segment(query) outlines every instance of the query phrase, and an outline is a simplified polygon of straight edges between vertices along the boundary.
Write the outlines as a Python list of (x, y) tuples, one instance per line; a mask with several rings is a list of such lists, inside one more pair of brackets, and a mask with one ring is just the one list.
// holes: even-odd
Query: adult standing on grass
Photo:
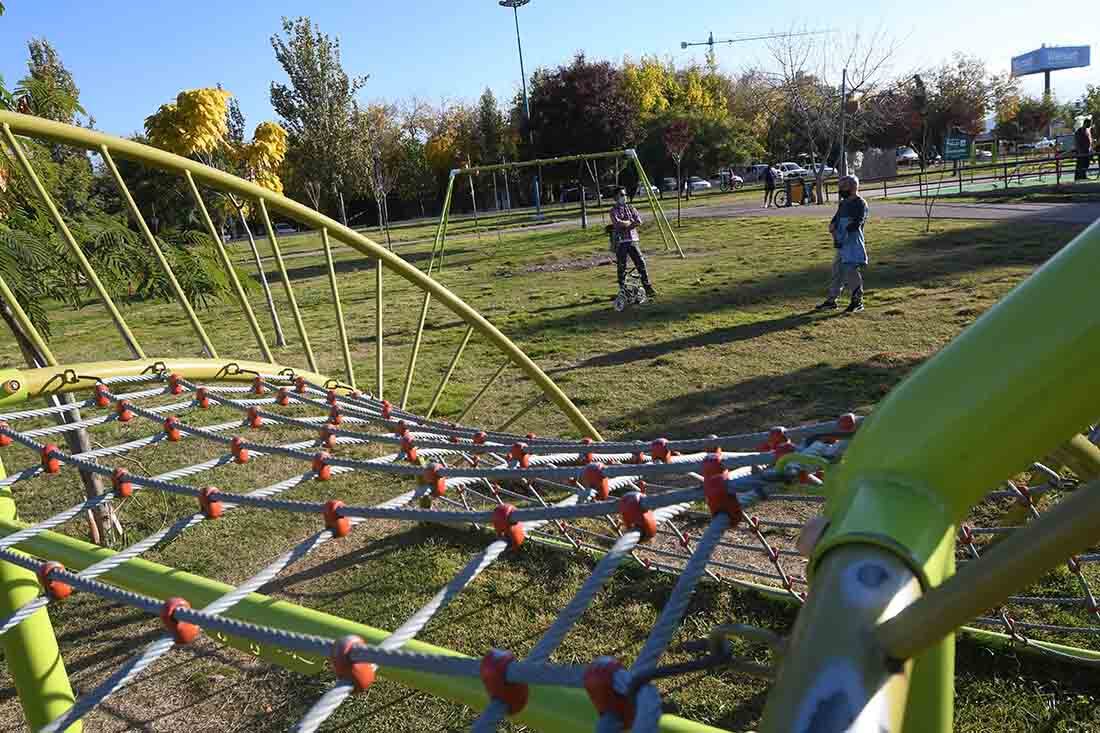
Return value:
[(773, 165), (769, 162), (764, 173), (764, 201), (763, 208), (769, 208), (774, 201), (776, 186), (776, 172)]
[(1087, 172), (1092, 153), (1092, 134), (1091, 130), (1092, 122), (1090, 118), (1085, 118), (1080, 128), (1075, 131), (1076, 162), (1075, 181), (1087, 179)]
[(645, 260), (639, 247), (640, 238), (637, 230), (642, 223), (640, 215), (636, 209), (626, 201), (626, 189), (618, 188), (615, 195), (615, 203), (612, 207), (610, 213), (613, 240), (615, 245), (618, 284), (620, 290), (624, 289), (627, 258), (631, 259), (639, 272), (646, 294), (650, 297), (657, 295), (650, 283)]
[(867, 203), (858, 193), (859, 180), (855, 175), (845, 175), (838, 180), (838, 193), (840, 200), (837, 211), (830, 222), (829, 229), (836, 250), (832, 270), (832, 278), (826, 299), (816, 310), (834, 310), (838, 308), (837, 299), (847, 285), (851, 293), (851, 300), (844, 312), (851, 313), (863, 311), (863, 283), (862, 272), (868, 263), (864, 234), (864, 226), (868, 213)]

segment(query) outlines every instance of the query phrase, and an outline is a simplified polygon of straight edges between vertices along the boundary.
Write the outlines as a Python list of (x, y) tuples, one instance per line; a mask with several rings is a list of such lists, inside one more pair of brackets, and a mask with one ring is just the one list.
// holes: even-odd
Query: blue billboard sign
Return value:
[(1019, 76), (1071, 68), (1090, 66), (1090, 46), (1075, 46), (1073, 47), (1044, 47), (1022, 55), (1013, 57), (1011, 61), (1011, 72), (1013, 76)]

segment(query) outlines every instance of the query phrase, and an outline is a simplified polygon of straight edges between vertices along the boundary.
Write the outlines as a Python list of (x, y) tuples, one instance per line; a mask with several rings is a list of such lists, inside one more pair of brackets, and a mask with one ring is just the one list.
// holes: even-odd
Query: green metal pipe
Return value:
[(435, 393), (428, 409), (425, 414), (425, 419), (431, 418), (452, 375), (465, 349), (473, 334), (473, 327), (468, 327), (461, 342), (452, 359)]
[(273, 356), (252, 310), (234, 267), (224, 246), (221, 235), (213, 223), (190, 170), (185, 169), (183, 173), (193, 198), (200, 211), (201, 216), (233, 288), (250, 328), (256, 339), (264, 359), (270, 362), (274, 362)]
[(669, 239), (662, 224), (663, 216), (657, 207), (656, 198), (652, 191), (651, 186), (639, 160), (634, 156), (632, 160), (638, 176), (639, 184), (645, 192), (646, 199), (651, 208), (651, 212), (653, 216), (666, 251), (670, 250)]
[[(254, 593), (226, 612), (225, 616), (260, 625), (335, 639), (351, 634), (359, 635), (368, 643), (377, 644), (388, 636), (390, 632)], [(175, 596), (186, 598), (193, 607), (202, 607), (232, 590), (232, 586), (141, 559), (133, 559), (99, 578), (130, 591), (162, 599)], [(546, 731), (592, 730), (596, 722), (595, 711), (583, 690), (532, 685), (527, 707), (511, 720), (519, 724)], [(377, 673), (403, 684), (479, 710), (484, 708), (488, 701), (480, 679), (454, 677), (381, 667)], [(17, 547), (36, 556), (60, 561), (70, 570), (79, 571), (114, 554), (111, 550), (51, 532), (43, 532)], [(327, 660), (282, 650), (216, 634), (214, 638), (292, 670), (314, 675), (327, 668)], [(675, 716), (662, 715), (659, 729), (668, 733), (690, 733), (717, 730)], [(412, 639), (401, 648), (409, 651), (429, 654), (461, 656), (458, 652)], [(25, 527), (23, 523), (0, 518), (0, 536), (6, 536)]]
[(503, 372), (510, 362), (504, 361), (501, 365), (482, 388), (470, 401), (464, 409), (456, 419), (455, 423), (461, 423), (466, 416), (487, 392), (500, 376)]
[[(0, 638), (8, 671), (17, 690), (28, 728), (35, 730), (64, 714), (76, 701), (57, 642), (47, 610), (42, 608)], [(9, 562), (0, 562), (0, 616), (7, 617), (41, 594), (41, 586), (33, 572)], [(0, 489), (0, 522), (15, 523), (16, 508), (10, 486)], [(80, 733), (83, 724), (78, 722), (67, 728), (68, 733)], [(0, 462), (0, 478), (7, 475)]]
[(1066, 443), (1053, 451), (1052, 455), (1075, 474), (1081, 481), (1089, 481), (1100, 478), (1100, 447), (1095, 446), (1085, 435), (1077, 434)]
[(119, 311), (71, 232), (49, 194), (43, 185), (8, 123), (4, 122), (2, 126), (5, 137), (20, 166), (30, 181), (38, 196), (46, 207), (68, 249), (77, 261), (82, 271), (97, 293), (131, 352), (135, 358), (144, 358), (144, 353), (140, 345)]
[(303, 347), (309, 367), (313, 372), (318, 370), (316, 361), (305, 325), (301, 315), (276, 236), (264, 200), (260, 198), (259, 205), (262, 218), (273, 253), (287, 296), (299, 335), (302, 340)]
[(327, 228), (322, 228), (321, 233), (322, 243), (327, 265), (330, 287), (332, 294), (346, 376), (349, 384), (355, 386), (355, 380), (354, 369), (349, 346), (347, 330), (340, 298), (329, 236)]
[(651, 189), (652, 185), (635, 153), (633, 157), (640, 178), (643, 182), (655, 216), (658, 217), (658, 227), (662, 222), (669, 235), (681, 258), (685, 256), (674, 230), (669, 222), (658, 197), (653, 194)]
[(579, 431), (596, 439), (600, 435), (568, 396), (516, 345), (480, 314), (443, 286), (400, 257), (355, 231), (299, 203), (218, 169), (130, 140), (105, 135), (96, 131), (72, 126), (37, 117), (0, 111), (0, 124), (7, 124), (18, 133), (95, 151), (101, 145), (108, 145), (116, 157), (125, 157), (159, 169), (188, 173), (205, 184), (240, 197), (265, 201), (269, 207), (314, 229), (328, 228), (333, 238), (383, 265), (420, 289), (430, 292), (434, 298), (475, 329), (534, 381)]
[[(451, 209), (453, 199), (453, 178), (448, 187), (445, 202), (446, 206), (442, 216), (438, 232), (438, 247), (439, 269), (442, 269), (445, 253), (447, 230), (448, 232)], [(432, 262), (430, 260), (428, 273), (430, 276)], [(435, 249), (433, 246), (433, 262), (435, 258)]]
[(611, 158), (625, 157), (629, 155), (629, 150), (618, 150), (599, 153), (581, 154), (544, 159), (535, 159), (527, 161), (520, 161), (456, 169), (451, 173), (466, 174), (500, 171), (560, 163)]
[(146, 241), (150, 246), (167, 277), (178, 302), (185, 312), (208, 357), (217, 359), (217, 354), (191, 304), (179, 283), (171, 266), (152, 233), (117, 167), (106, 145), (99, 145), (99, 153), (112, 175), (118, 188), (127, 204), (132, 217)]
[(423, 336), (431, 295), (430, 291), (425, 291), (411, 353), (400, 402), (400, 407), (403, 411), (407, 406), (408, 397), (410, 393)]
[(0, 294), (8, 304), (16, 321), (24, 333), (39, 352), (45, 359), (47, 364), (52, 366), (58, 363), (52, 352), (44, 339), (22, 307), (4, 279), (0, 275)]

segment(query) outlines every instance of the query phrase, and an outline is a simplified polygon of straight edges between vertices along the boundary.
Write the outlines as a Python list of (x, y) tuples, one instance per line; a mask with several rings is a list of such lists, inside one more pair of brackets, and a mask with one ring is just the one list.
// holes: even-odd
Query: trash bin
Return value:
[(801, 178), (785, 178), (784, 181), (787, 201), (786, 206), (791, 206), (796, 201), (802, 204), (804, 197), (804, 184)]

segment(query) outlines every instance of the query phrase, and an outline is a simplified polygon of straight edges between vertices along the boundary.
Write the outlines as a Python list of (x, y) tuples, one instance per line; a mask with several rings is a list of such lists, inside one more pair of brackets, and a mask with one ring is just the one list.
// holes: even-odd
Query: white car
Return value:
[(918, 163), (920, 158), (916, 151), (910, 147), (906, 146), (904, 147), (898, 147), (896, 150), (896, 163), (899, 165), (908, 165)]
[(811, 177), (811, 173), (796, 163), (790, 162), (784, 162), (779, 164), (778, 169), (780, 179), (794, 178)]
[(687, 184), (691, 191), (694, 192), (711, 189), (713, 187), (711, 183), (698, 176), (692, 176), (687, 180)]
[(992, 159), (993, 155), (991, 151), (982, 149), (975, 149), (975, 157), (979, 159)]
[(296, 234), (297, 232), (296, 228), (292, 225), (287, 223), (277, 223), (274, 228), (276, 235), (287, 235)]
[[(635, 197), (639, 197), (646, 198), (645, 188), (644, 184), (639, 184), (636, 189), (634, 193)], [(660, 193), (660, 189), (656, 186), (651, 184), (650, 187), (651, 192), (654, 196), (658, 196)]]
[(1034, 143), (1034, 150), (1043, 150), (1054, 149), (1057, 145), (1056, 141), (1045, 137)]

